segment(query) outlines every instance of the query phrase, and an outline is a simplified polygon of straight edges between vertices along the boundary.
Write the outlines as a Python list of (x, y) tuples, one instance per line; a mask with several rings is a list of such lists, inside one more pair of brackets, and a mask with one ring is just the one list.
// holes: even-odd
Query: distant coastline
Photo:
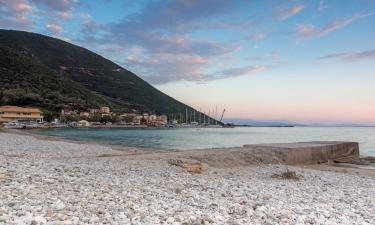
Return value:
[(293, 125), (233, 125), (236, 127), (296, 127)]

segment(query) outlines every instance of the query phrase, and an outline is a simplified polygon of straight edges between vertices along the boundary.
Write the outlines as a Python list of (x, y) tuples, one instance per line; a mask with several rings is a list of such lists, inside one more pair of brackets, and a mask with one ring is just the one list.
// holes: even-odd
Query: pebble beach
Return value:
[[(46, 224), (50, 225), (69, 224), (162, 224), (184, 225), (205, 224), (349, 224), (375, 225), (375, 177), (308, 169), (277, 164), (257, 164), (246, 166), (231, 167), (207, 166), (202, 173), (189, 173), (183, 168), (171, 164), (156, 153), (151, 155), (133, 148), (117, 150), (112, 147), (87, 143), (76, 143), (60, 140), (49, 140), (28, 135), (0, 132), (0, 225), (17, 224)], [(298, 179), (284, 179), (274, 175), (281, 174), (286, 171), (295, 171)]]

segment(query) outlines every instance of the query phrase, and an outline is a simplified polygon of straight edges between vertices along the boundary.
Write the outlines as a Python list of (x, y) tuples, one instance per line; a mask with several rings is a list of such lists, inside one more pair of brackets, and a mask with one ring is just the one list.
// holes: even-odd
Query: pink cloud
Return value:
[(297, 4), (290, 8), (284, 9), (279, 12), (279, 18), (280, 20), (284, 20), (299, 13), (300, 12), (304, 9), (304, 5), (300, 4)]
[(33, 8), (32, 6), (25, 2), (21, 1), (15, 1), (13, 6), (15, 11), (21, 13), (23, 13), (31, 11)]
[(66, 19), (70, 19), (72, 16), (72, 12), (70, 11), (66, 11), (62, 12), (58, 12), (57, 14), (60, 18), (65, 20)]
[(369, 50), (360, 52), (349, 52), (333, 54), (321, 57), (320, 59), (339, 59), (347, 61), (355, 61), (368, 59), (373, 58), (375, 58), (375, 49), (371, 49), (373, 50)]
[(350, 18), (341, 20), (336, 20), (329, 23), (321, 27), (317, 27), (311, 24), (297, 24), (296, 27), (296, 33), (299, 37), (304, 38), (309, 38), (323, 36), (335, 31), (348, 25), (359, 19), (367, 17), (373, 15), (373, 13), (369, 13), (371, 14), (366, 14), (356, 15)]
[(34, 23), (28, 18), (29, 14), (35, 9), (25, 0), (13, 0), (11, 1), (0, 1), (1, 5), (0, 24), (2, 27), (9, 28), (20, 28), (24, 29), (28, 27)]
[(221, 77), (225, 78), (226, 77), (235, 77), (247, 75), (263, 72), (271, 67), (272, 66), (261, 65), (257, 65), (255, 66), (250, 66), (235, 68), (233, 68), (222, 71), (222, 73)]
[(266, 38), (266, 35), (259, 33), (255, 34), (252, 34), (246, 37), (246, 39), (251, 40), (262, 40)]
[(62, 12), (64, 11), (68, 11), (72, 10), (77, 3), (79, 1), (71, 0), (29, 0), (32, 2), (36, 4), (43, 5), (53, 10)]
[(55, 23), (49, 23), (47, 24), (46, 25), (47, 29), (51, 32), (55, 34), (58, 34), (63, 30), (61, 26)]

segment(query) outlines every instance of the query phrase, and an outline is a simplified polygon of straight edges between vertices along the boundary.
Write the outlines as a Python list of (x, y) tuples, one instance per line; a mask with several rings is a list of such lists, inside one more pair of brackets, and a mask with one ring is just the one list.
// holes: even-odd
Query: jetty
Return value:
[(317, 141), (312, 142), (278, 143), (255, 144), (245, 145), (241, 147), (225, 148), (217, 148), (198, 150), (179, 151), (172, 154), (168, 153), (168, 158), (180, 160), (186, 159), (193, 160), (215, 167), (233, 167), (254, 165), (261, 164), (274, 164), (297, 165), (309, 165), (326, 163), (330, 164), (337, 163), (352, 163), (360, 161), (360, 154), (359, 145), (357, 142)]
[(348, 142), (326, 141), (315, 141), (313, 142), (280, 143), (263, 144), (253, 145), (244, 145), (244, 148), (253, 148), (260, 147), (268, 151), (275, 151), (279, 156), (281, 161), (287, 164), (313, 164), (337, 162), (342, 163), (346, 163), (351, 162), (359, 158), (359, 144), (356, 142)]

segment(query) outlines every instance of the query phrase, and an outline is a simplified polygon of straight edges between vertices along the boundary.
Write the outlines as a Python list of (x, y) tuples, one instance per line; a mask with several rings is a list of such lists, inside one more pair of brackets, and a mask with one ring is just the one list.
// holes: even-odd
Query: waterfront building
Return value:
[(151, 122), (156, 120), (157, 118), (157, 116), (153, 114), (151, 115), (149, 115), (148, 119), (147, 117), (148, 122)]
[(12, 106), (8, 105), (6, 106), (1, 106), (0, 109), (0, 123), (12, 121), (23, 121), (32, 122), (30, 121), (39, 122), (43, 122), (43, 115), (42, 111), (38, 108), (24, 107)]
[(161, 115), (156, 118), (156, 119), (158, 122), (163, 124), (164, 125), (168, 123), (168, 117), (165, 115)]
[(78, 121), (77, 126), (82, 127), (86, 127), (90, 126), (90, 122), (89, 122), (85, 120), (80, 120), (82, 121)]
[(134, 126), (135, 125), (140, 125), (141, 123), (141, 119), (142, 121), (143, 116), (139, 115), (137, 117), (136, 115), (133, 119)]

